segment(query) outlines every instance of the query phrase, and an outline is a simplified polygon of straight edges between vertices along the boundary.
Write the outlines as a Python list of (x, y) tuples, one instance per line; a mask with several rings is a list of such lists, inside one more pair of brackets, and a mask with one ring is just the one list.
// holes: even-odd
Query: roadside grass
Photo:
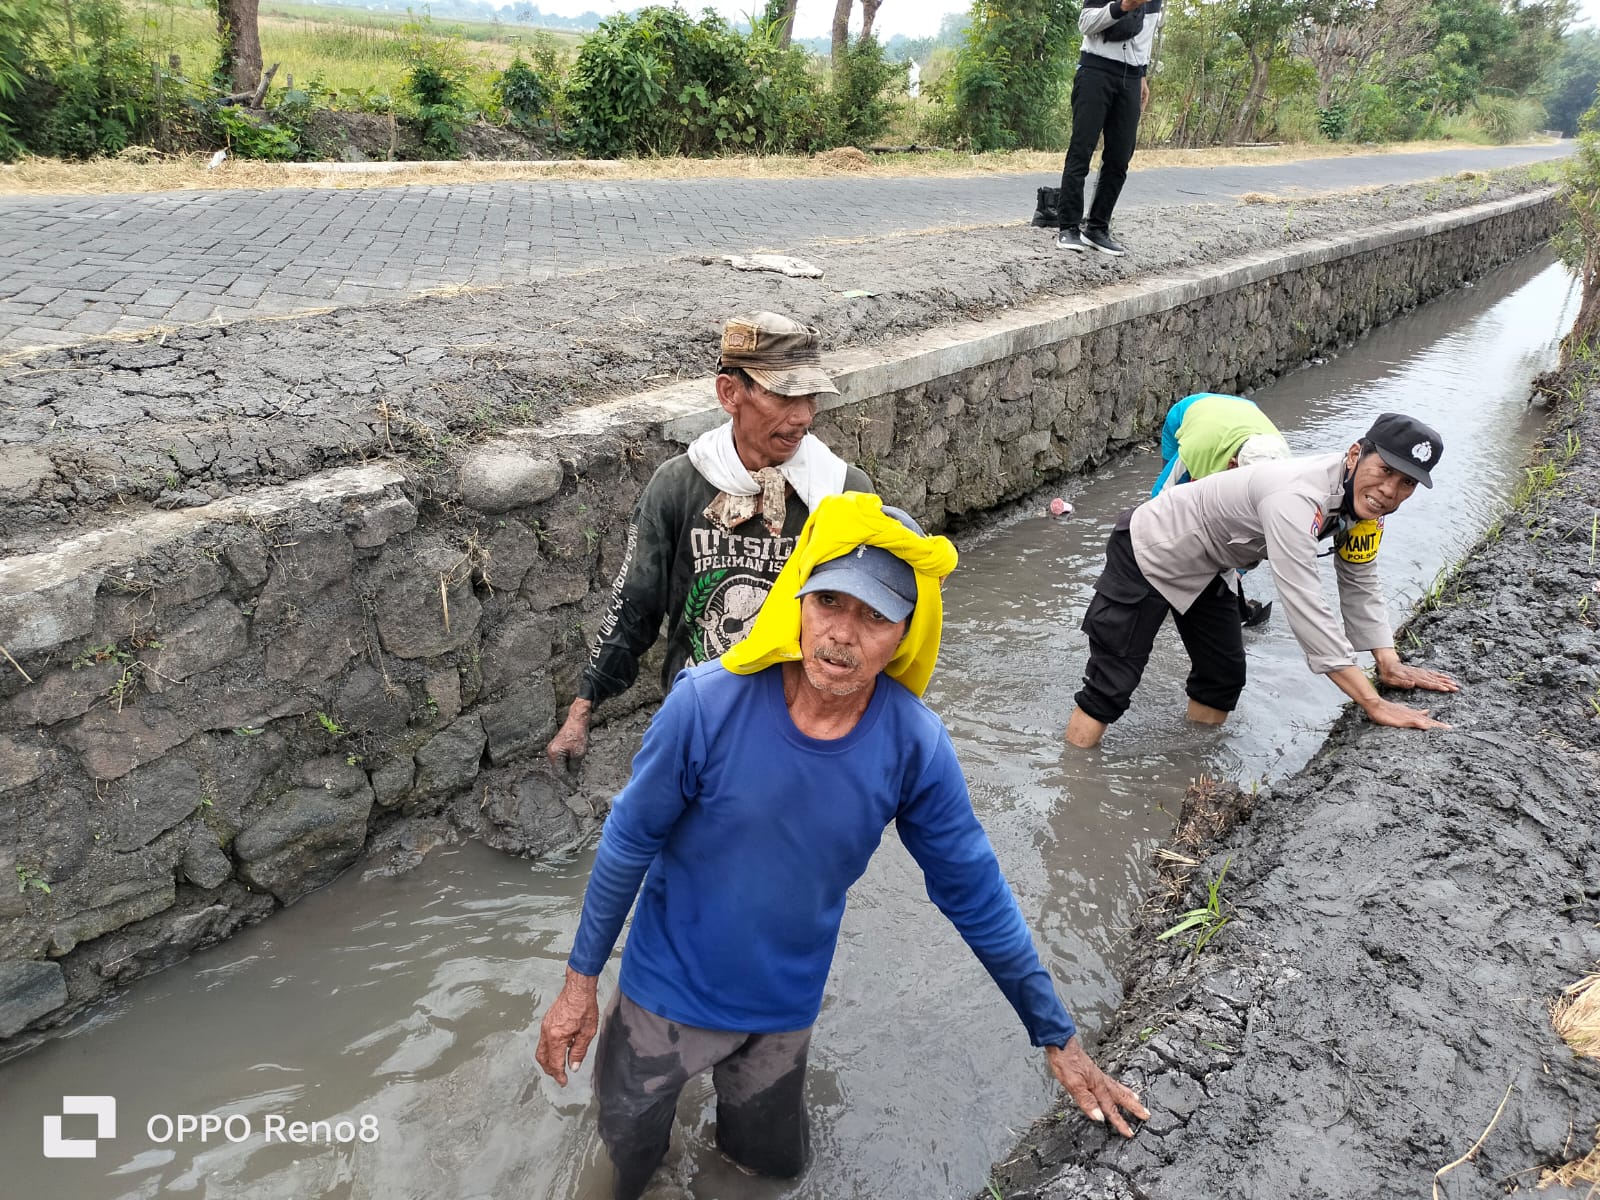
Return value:
[[(134, 161), (132, 156), (71, 163), (34, 157), (0, 167), (0, 194), (109, 194), (201, 189), (354, 188), (548, 179), (685, 180), (689, 179), (806, 178), (848, 174), (874, 178), (923, 177), (966, 177), (1059, 173), (1062, 157), (1056, 152), (1026, 151), (974, 154), (939, 150), (927, 152), (841, 155), (832, 151), (813, 156), (736, 156), (700, 159), (559, 160), (545, 163), (454, 162), (381, 164), (382, 170), (348, 170), (333, 164), (283, 164), (231, 159), (216, 170), (207, 169), (209, 155), (152, 155), (147, 162)], [(1435, 142), (1353, 147), (1313, 143), (1272, 147), (1140, 151), (1132, 170), (1180, 166), (1257, 165), (1376, 153), (1404, 153), (1459, 148)], [(1032, 195), (1019, 196), (1019, 212), (1024, 216)]]

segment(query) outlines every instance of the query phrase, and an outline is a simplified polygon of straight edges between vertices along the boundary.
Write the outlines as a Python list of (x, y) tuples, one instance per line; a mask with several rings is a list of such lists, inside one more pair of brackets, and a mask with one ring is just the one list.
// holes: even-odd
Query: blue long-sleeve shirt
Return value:
[(580, 974), (597, 975), (608, 958), (637, 893), (638, 905), (622, 962), (620, 990), (651, 1012), (686, 1025), (737, 1032), (783, 1032), (807, 1028), (817, 1019), (850, 885), (863, 873), (890, 820), (924, 872), (929, 897), (954, 924), (1023, 1020), (1034, 1045), (1062, 1045), (1074, 1032), (973, 808), (952, 745), (940, 720), (903, 686), (881, 676), (865, 713), (850, 734), (835, 740), (812, 739), (796, 729), (784, 701), (780, 666), (738, 677), (712, 661), (681, 673), (646, 734), (629, 782), (612, 807), (596, 857), (570, 964)]

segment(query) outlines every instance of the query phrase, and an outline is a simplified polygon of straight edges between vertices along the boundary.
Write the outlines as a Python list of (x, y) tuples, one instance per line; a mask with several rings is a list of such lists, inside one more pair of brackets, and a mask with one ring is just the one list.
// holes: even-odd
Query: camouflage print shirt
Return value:
[[(667, 643), (662, 680), (666, 688), (683, 667), (713, 659), (747, 636), (759, 608), (788, 557), (810, 511), (792, 489), (788, 494), (782, 537), (772, 537), (758, 514), (729, 532), (709, 522), (704, 510), (719, 493), (682, 454), (664, 463), (647, 483), (628, 525), (625, 553), (589, 664), (583, 673), (578, 695), (597, 703), (623, 691), (637, 678), (639, 660), (654, 643), (665, 619)], [(847, 469), (845, 490), (874, 491), (866, 474), (852, 466)]]

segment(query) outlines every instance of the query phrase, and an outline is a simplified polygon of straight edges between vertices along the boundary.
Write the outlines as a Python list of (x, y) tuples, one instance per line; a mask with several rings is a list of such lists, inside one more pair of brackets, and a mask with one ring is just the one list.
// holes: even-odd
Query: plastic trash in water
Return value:
[(1055, 517), (1070, 516), (1073, 511), (1073, 506), (1062, 498), (1058, 497), (1051, 500), (1048, 507), (1051, 516)]

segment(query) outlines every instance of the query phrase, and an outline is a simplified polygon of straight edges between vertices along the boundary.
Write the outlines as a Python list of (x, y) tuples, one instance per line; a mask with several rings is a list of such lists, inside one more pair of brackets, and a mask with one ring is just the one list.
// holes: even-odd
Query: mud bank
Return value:
[[(1235, 796), (1237, 825), (1187, 810), (1185, 825), (1200, 841), (1187, 884), (1155, 898), (1132, 940), (1124, 1003), (1098, 1040), (1097, 1056), (1139, 1090), (1153, 1115), (1131, 1142), (1109, 1137), (1072, 1111), (1037, 1121), (993, 1177), (1008, 1200), (1262, 1196), (1320, 1200), (1429, 1195), (1435, 1172), (1459, 1158), (1493, 1125), (1476, 1157), (1440, 1178), (1438, 1197), (1478, 1197), (1533, 1190), (1543, 1169), (1585, 1157), (1600, 1138), (1600, 1062), (1577, 1058), (1550, 1028), (1549, 1002), (1600, 961), (1600, 566), (1593, 544), (1600, 480), (1600, 384), (1591, 383), (1583, 406), (1570, 401), (1553, 418), (1532, 472), (1507, 513), (1399, 635), (1410, 659), (1455, 674), (1464, 691), (1435, 701), (1433, 712), (1454, 728), (1427, 734), (1380, 729), (1347, 714), (1305, 771), (1251, 800)], [(1206, 885), (1223, 873), (1224, 910), (1234, 918), (1197, 956), (1177, 941), (1155, 942), (1180, 911), (1206, 904)], [(1588, 1184), (1542, 1196), (1593, 1195)]]
[(732, 271), (722, 262), (691, 257), (524, 286), (446, 295), (293, 319), (185, 329), (135, 342), (102, 341), (25, 358), (0, 368), (0, 546), (15, 552), (100, 513), (189, 507), (373, 458), (405, 459), (416, 470), (446, 469), (461, 445), (543, 422), (561, 410), (707, 375), (723, 317), (739, 309), (774, 308), (819, 326), (831, 351), (874, 346), (958, 321), (984, 318), (1043, 298), (1077, 295), (1389, 223), (1520, 195), (1546, 186), (1523, 168), (1381, 190), (1244, 205), (1200, 205), (1171, 210), (1164, 223), (1140, 228), (1136, 255), (1121, 260), (1056, 253), (1047, 231), (1005, 226), (775, 247), (824, 268), (820, 281)]
[[(195, 363), (156, 340), (84, 352), (146, 363), (100, 379), (94, 411), (117, 423), (94, 430), (83, 382), (104, 366), (27, 367), (17, 375), (62, 422), (10, 447), (11, 513), (40, 517), (26, 535), (49, 548), (0, 558), (0, 641), (13, 661), (0, 670), (0, 829), (0, 876), (19, 882), (0, 902), (0, 1036), (63, 1020), (111, 986), (165, 965), (329, 881), (400, 817), (425, 822), (391, 849), (403, 861), (440, 835), (443, 819), (519, 854), (555, 853), (586, 838), (610, 794), (596, 779), (578, 796), (542, 772), (539, 752), (571, 694), (622, 552), (625, 517), (651, 469), (716, 412), (703, 377), (694, 385), (565, 410), (483, 445), (408, 441), (394, 392), (354, 393), (307, 373), (342, 404), (376, 405), (385, 461), (319, 471), (302, 435), (338, 436), (332, 408), (286, 403), (274, 416), (226, 416), (208, 397), (247, 394), (259, 379), (212, 387), (228, 346), (217, 342)], [(886, 496), (935, 529), (1093, 464), (1150, 434), (1174, 398), (1201, 387), (1247, 388), (1539, 243), (1552, 207), (1540, 192), (1074, 296), (836, 357), (843, 395), (815, 428), (841, 455), (864, 466)], [(124, 481), (51, 456), (160, 450), (172, 496), (155, 506), (126, 494), (108, 514), (103, 491)], [(271, 484), (204, 455), (232, 437), (256, 439), (291, 482)], [(646, 662), (641, 684), (603, 710), (606, 719), (651, 702), (657, 670)], [(491, 361), (458, 361), (464, 380), (492, 394), (498, 374)], [(315, 367), (279, 346), (265, 370), (310, 372)], [(356, 338), (344, 352), (345, 379), (371, 348)], [(155, 411), (137, 387), (175, 388)], [(267, 332), (214, 331), (226, 344)], [(920, 239), (902, 239), (913, 260), (929, 251)], [(321, 410), (327, 427), (294, 422)]]

